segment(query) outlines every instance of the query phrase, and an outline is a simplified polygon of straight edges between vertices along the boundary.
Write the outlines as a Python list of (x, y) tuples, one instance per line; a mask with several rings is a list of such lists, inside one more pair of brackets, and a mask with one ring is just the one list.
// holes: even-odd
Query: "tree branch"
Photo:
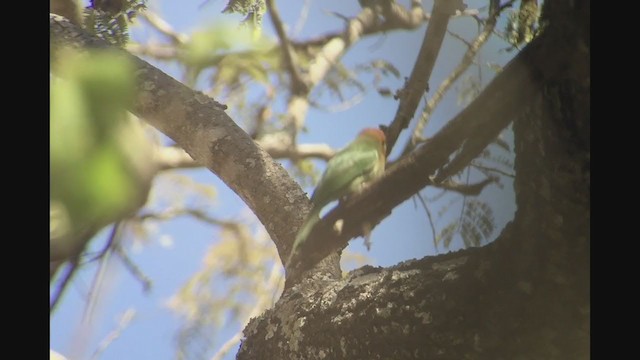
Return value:
[(67, 265), (66, 272), (62, 276), (60, 281), (57, 286), (57, 289), (54, 294), (50, 302), (50, 314), (52, 314), (60, 300), (64, 292), (69, 284), (71, 279), (76, 272), (78, 268), (78, 257), (69, 260)]
[(407, 127), (413, 117), (423, 93), (428, 90), (428, 82), (447, 30), (448, 23), (451, 16), (455, 14), (457, 10), (461, 11), (465, 8), (461, 0), (436, 0), (434, 4), (433, 15), (430, 20), (417, 58), (409, 79), (405, 85), (401, 92), (399, 106), (393, 121), (389, 127), (385, 129), (387, 140), (387, 154), (390, 154), (401, 131)]
[(280, 45), (284, 64), (290, 76), (291, 82), (291, 93), (297, 95), (308, 94), (308, 87), (301, 76), (295, 61), (294, 56), (293, 49), (284, 29), (283, 24), (278, 11), (274, 4), (274, 0), (266, 0), (266, 5), (273, 25), (280, 40)]
[(187, 35), (176, 32), (167, 22), (154, 12), (147, 10), (139, 13), (139, 17), (140, 16), (147, 21), (147, 23), (170, 40), (172, 44), (177, 45), (184, 45), (189, 40)]
[(468, 68), (473, 62), (473, 60), (480, 49), (490, 37), (494, 29), (497, 18), (504, 7), (500, 7), (497, 11), (493, 11), (490, 15), (483, 30), (469, 46), (461, 61), (457, 66), (440, 85), (434, 94), (424, 107), (421, 117), (414, 130), (410, 140), (405, 146), (403, 153), (407, 153), (416, 147), (422, 136), (424, 129), (430, 118), (431, 114), (442, 99), (444, 95), (457, 80)]
[(490, 177), (485, 179), (480, 182), (472, 184), (462, 184), (454, 182), (450, 180), (437, 184), (432, 185), (445, 190), (456, 192), (462, 195), (467, 196), (475, 196), (479, 195), (486, 186), (492, 183), (496, 182), (496, 179)]
[(94, 352), (90, 359), (90, 360), (94, 360), (99, 359), (103, 352), (116, 340), (121, 336), (124, 330), (128, 327), (130, 323), (133, 319), (136, 313), (135, 309), (127, 309), (125, 313), (121, 315), (116, 328), (112, 331), (99, 343), (98, 348)]

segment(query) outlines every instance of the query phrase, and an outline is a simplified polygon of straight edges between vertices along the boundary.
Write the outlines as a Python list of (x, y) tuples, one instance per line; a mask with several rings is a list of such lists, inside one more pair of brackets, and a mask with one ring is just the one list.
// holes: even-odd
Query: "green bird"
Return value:
[(320, 220), (320, 212), (329, 203), (361, 190), (366, 183), (382, 175), (385, 169), (386, 157), (386, 137), (383, 131), (373, 128), (366, 128), (360, 132), (356, 139), (330, 159), (324, 172), (311, 198), (312, 206), (305, 222), (299, 230), (287, 262), (288, 266), (297, 250), (306, 239), (314, 227)]

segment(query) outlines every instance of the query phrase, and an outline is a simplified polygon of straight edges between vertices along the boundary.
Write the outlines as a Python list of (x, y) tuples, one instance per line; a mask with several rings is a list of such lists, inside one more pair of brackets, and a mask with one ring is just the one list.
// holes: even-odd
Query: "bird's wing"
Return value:
[(379, 153), (375, 147), (353, 147), (339, 153), (328, 162), (327, 168), (314, 193), (311, 199), (315, 206), (323, 207), (330, 202), (336, 200), (349, 192), (349, 188), (353, 181), (357, 179), (369, 177), (379, 159)]

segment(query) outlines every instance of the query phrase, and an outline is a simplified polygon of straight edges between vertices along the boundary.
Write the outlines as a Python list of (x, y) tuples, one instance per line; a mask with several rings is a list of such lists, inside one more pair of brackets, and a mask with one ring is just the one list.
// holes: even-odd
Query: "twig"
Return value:
[(293, 36), (297, 36), (302, 30), (305, 24), (308, 17), (309, 12), (311, 3), (311, 0), (304, 0), (300, 14), (296, 23), (293, 29), (292, 34)]
[(93, 360), (98, 358), (108, 347), (112, 343), (121, 336), (123, 331), (128, 327), (130, 323), (133, 319), (136, 313), (135, 309), (128, 309), (120, 318), (117, 328), (108, 334), (100, 343), (97, 348), (94, 352), (90, 359)]
[(177, 32), (173, 29), (169, 23), (168, 23), (157, 14), (147, 9), (147, 10), (140, 13), (139, 15), (144, 19), (154, 28), (168, 38), (169, 38), (172, 43), (176, 45), (181, 45), (185, 44), (188, 40), (188, 36)]
[(462, 195), (467, 196), (475, 196), (479, 195), (486, 186), (496, 181), (496, 177), (490, 177), (485, 179), (480, 182), (473, 184), (459, 184), (454, 182), (450, 180), (437, 184), (433, 184), (432, 186), (446, 190), (456, 192)]
[(438, 248), (436, 238), (437, 237), (435, 229), (435, 225), (433, 221), (431, 213), (425, 201), (420, 193), (415, 194), (418, 198), (423, 207), (426, 212), (428, 218), (432, 233), (432, 237), (434, 246), (434, 250), (435, 248), (436, 252)]
[(98, 254), (86, 261), (88, 262), (92, 262), (96, 260), (100, 259), (105, 256), (106, 253), (111, 249), (112, 249), (116, 236), (118, 229), (119, 223), (121, 222), (117, 222), (113, 224), (113, 225), (107, 241), (101, 250), (96, 253)]
[(211, 225), (222, 226), (229, 226), (234, 223), (232, 222), (220, 220), (211, 217), (201, 210), (197, 209), (183, 208), (179, 209), (171, 208), (161, 213), (148, 213), (136, 215), (132, 220), (137, 221), (141, 221), (149, 219), (160, 221), (170, 220), (174, 218), (179, 216), (183, 216), (187, 215), (192, 216), (201, 221)]
[(455, 33), (453, 31), (447, 30), (447, 34), (448, 34), (458, 40), (465, 44), (468, 47), (472, 47), (473, 45), (473, 44), (462, 37), (462, 36)]
[(113, 224), (112, 230), (105, 246), (99, 254), (97, 258), (100, 259), (99, 267), (88, 295), (88, 302), (83, 315), (83, 321), (87, 324), (91, 322), (90, 318), (94, 308), (95, 308), (99, 298), (98, 293), (102, 284), (106, 272), (108, 260), (110, 259), (110, 255), (114, 249), (114, 245), (117, 244), (119, 237), (120, 229), (122, 222), (118, 221)]
[(475, 168), (482, 171), (493, 172), (507, 177), (514, 178), (515, 178), (515, 174), (508, 173), (496, 168), (480, 165), (473, 163), (469, 164)]
[(321, 105), (316, 102), (310, 101), (311, 105), (322, 110), (333, 113), (338, 112), (345, 111), (353, 107), (359, 103), (364, 99), (364, 93), (360, 92), (356, 94), (356, 95), (337, 104), (326, 106)]
[(274, 0), (266, 0), (266, 4), (272, 23), (281, 42), (281, 49), (285, 66), (291, 78), (291, 94), (298, 95), (307, 94), (309, 90), (308, 86), (302, 78), (295, 62), (293, 49), (289, 40), (286, 34), (278, 11), (274, 4)]
[[(460, 233), (460, 227), (462, 226), (464, 215), (465, 210), (467, 206), (467, 196), (463, 196), (463, 201), (460, 212), (459, 219), (457, 223), (455, 233)], [(470, 178), (470, 171), (468, 168), (466, 171), (466, 183), (468, 183)]]
[(69, 260), (66, 268), (66, 272), (62, 276), (60, 280), (56, 290), (50, 303), (50, 315), (53, 313), (63, 294), (69, 284), (71, 279), (75, 273), (78, 267), (78, 258), (76, 257)]
[(138, 266), (132, 261), (121, 246), (117, 245), (115, 248), (115, 252), (122, 261), (125, 266), (131, 273), (134, 277), (142, 283), (144, 293), (148, 293), (152, 287), (152, 280), (142, 272)]

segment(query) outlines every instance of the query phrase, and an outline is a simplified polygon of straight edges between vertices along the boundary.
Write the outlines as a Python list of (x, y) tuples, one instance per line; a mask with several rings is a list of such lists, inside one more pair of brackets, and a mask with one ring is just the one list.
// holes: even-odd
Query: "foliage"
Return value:
[[(140, 206), (146, 197), (152, 171), (149, 167), (150, 148), (140, 124), (129, 117), (126, 109), (130, 106), (133, 96), (132, 67), (125, 59), (109, 52), (96, 52), (85, 55), (70, 53), (63, 55), (57, 65), (58, 71), (64, 78), (52, 77), (50, 85), (50, 139), (52, 230), (56, 229), (58, 235), (75, 233), (88, 226), (98, 228), (116, 220)], [(63, 247), (73, 247), (77, 244), (64, 244)]]
[(129, 24), (135, 17), (140, 12), (145, 10), (147, 0), (92, 0), (90, 6), (85, 7), (83, 16), (85, 28), (90, 32), (114, 45), (122, 47), (129, 41)]
[(223, 13), (237, 13), (241, 14), (245, 17), (242, 23), (247, 24), (253, 29), (259, 29), (262, 24), (262, 19), (266, 9), (265, 0), (230, 0), (225, 8), (224, 7)]
[(537, 0), (521, 0), (519, 10), (509, 12), (506, 26), (505, 27), (506, 41), (512, 46), (510, 49), (516, 48), (532, 41), (539, 31), (538, 22), (540, 14)]

